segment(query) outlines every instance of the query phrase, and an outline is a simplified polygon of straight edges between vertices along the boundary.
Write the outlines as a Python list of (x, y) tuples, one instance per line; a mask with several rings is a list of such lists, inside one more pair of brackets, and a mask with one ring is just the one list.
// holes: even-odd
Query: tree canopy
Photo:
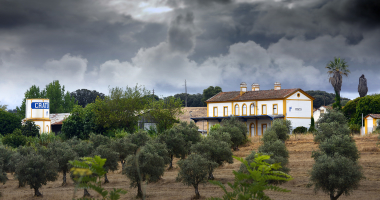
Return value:
[(0, 133), (3, 135), (10, 133), (12, 133), (16, 128), (20, 129), (21, 127), (21, 119), (16, 115), (15, 114), (0, 110)]
[(105, 95), (102, 93), (98, 92), (95, 90), (81, 89), (79, 89), (75, 91), (70, 93), (70, 96), (75, 98), (75, 100), (79, 103), (77, 104), (83, 107), (83, 108), (87, 106), (86, 105), (90, 103), (94, 103), (97, 97), (101, 98), (99, 99), (104, 99)]
[(213, 96), (220, 92), (222, 92), (222, 88), (218, 86), (209, 86), (208, 88), (203, 90), (203, 97), (201, 101), (203, 101), (201, 102), (205, 104), (203, 105), (206, 105), (204, 102)]

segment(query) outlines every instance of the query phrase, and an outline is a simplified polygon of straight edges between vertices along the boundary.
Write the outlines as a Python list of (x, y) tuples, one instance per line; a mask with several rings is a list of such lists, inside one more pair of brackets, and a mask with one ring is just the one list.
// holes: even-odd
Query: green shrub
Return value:
[(37, 136), (38, 137), (40, 132), (39, 128), (35, 123), (34, 121), (27, 120), (23, 126), (21, 127), (21, 131), (23, 135), (27, 137), (31, 136), (33, 137)]
[(237, 118), (233, 116), (229, 119), (223, 119), (222, 122), (222, 126), (219, 128), (215, 130), (215, 132), (220, 134), (225, 132), (229, 134), (231, 138), (233, 150), (237, 150), (239, 145), (243, 144), (244, 141), (247, 136), (247, 129), (246, 125)]
[(263, 192), (266, 190), (270, 190), (284, 192), (290, 192), (289, 190), (283, 189), (277, 186), (271, 185), (268, 183), (271, 181), (283, 182), (292, 180), (291, 176), (287, 174), (277, 170), (281, 168), (281, 165), (278, 163), (273, 164), (269, 164), (265, 161), (271, 157), (266, 155), (257, 154), (254, 159), (250, 164), (242, 158), (236, 157), (234, 155), (234, 158), (243, 163), (249, 173), (245, 173), (233, 171), (233, 173), (235, 176), (235, 183), (228, 183), (229, 187), (233, 190), (231, 192), (227, 191), (225, 185), (220, 182), (216, 181), (210, 181), (211, 183), (220, 187), (224, 191), (225, 195), (221, 198), (217, 198), (211, 197), (210, 200), (232, 200), (237, 199), (241, 200), (256, 199), (271, 199)]
[(293, 130), (293, 134), (303, 134), (307, 133), (308, 129), (306, 127), (300, 126), (298, 127), (297, 127)]
[(22, 134), (20, 129), (15, 129), (12, 134), (8, 134), (3, 137), (2, 139), (2, 143), (11, 147), (16, 148), (20, 146), (24, 146), (26, 144), (27, 140), (25, 136), (23, 135)]
[(16, 129), (20, 129), (21, 127), (21, 119), (16, 115), (15, 114), (0, 110), (0, 133), (1, 135), (5, 135), (11, 133)]

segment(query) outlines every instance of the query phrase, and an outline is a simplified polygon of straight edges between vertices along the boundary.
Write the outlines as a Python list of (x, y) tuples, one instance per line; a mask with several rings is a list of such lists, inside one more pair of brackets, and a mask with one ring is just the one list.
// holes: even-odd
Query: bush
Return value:
[(21, 119), (16, 115), (15, 114), (0, 110), (0, 133), (1, 135), (5, 135), (11, 133), (16, 129), (20, 129), (21, 127)]
[(115, 140), (112, 140), (110, 145), (113, 150), (114, 151), (118, 153), (119, 159), (122, 165), (122, 168), (124, 168), (125, 164), (125, 160), (127, 157), (128, 156), (134, 154), (136, 149), (137, 149), (137, 145), (133, 144), (130, 140), (130, 139), (126, 137), (121, 137), (123, 138), (115, 138)]
[(27, 137), (31, 136), (33, 137), (37, 136), (38, 137), (40, 132), (39, 127), (34, 123), (36, 122), (28, 120), (24, 123), (26, 124), (22, 126), (21, 129), (22, 134)]
[(117, 152), (113, 151), (113, 149), (106, 145), (101, 145), (97, 147), (94, 153), (94, 154), (106, 159), (106, 161), (103, 167), (106, 173), (104, 175), (105, 179), (104, 183), (109, 183), (109, 181), (107, 177), (107, 173), (110, 171), (114, 171), (117, 170), (118, 166), (118, 163), (119, 155)]
[[(254, 159), (250, 164), (242, 158), (234, 157), (245, 165), (247, 170), (250, 173), (246, 174), (241, 172), (232, 171), (235, 176), (235, 181), (233, 184), (229, 183), (228, 184), (232, 191), (228, 192), (225, 186), (221, 183), (217, 181), (209, 181), (213, 184), (218, 186), (223, 189), (225, 194), (223, 197), (224, 200), (239, 199), (271, 199), (264, 192), (265, 190), (269, 190), (285, 192), (290, 192), (289, 190), (283, 189), (277, 186), (269, 185), (269, 181), (283, 182), (292, 180), (291, 176), (278, 170), (282, 166), (279, 164), (269, 164), (265, 161), (270, 158), (270, 156), (257, 154)], [(215, 198), (211, 197), (210, 200), (220, 200), (223, 198)]]
[(95, 149), (101, 145), (109, 145), (111, 141), (109, 137), (98, 134), (91, 134), (89, 140), (89, 141), (93, 143), (93, 146)]
[(173, 157), (182, 158), (186, 158), (184, 157), (188, 154), (189, 148), (191, 145), (191, 141), (187, 142), (186, 142), (184, 137), (181, 133), (177, 132), (176, 132), (174, 128), (165, 131), (161, 134), (158, 136), (158, 140), (163, 143), (166, 144), (166, 148), (168, 152), (170, 159), (170, 164), (168, 168), (168, 169), (172, 169), (172, 165)]
[(128, 137), (127, 137), (132, 143), (136, 145), (134, 151), (134, 155), (137, 152), (138, 148), (142, 147), (143, 146), (151, 139), (148, 135), (146, 131), (140, 129), (139, 131), (133, 134), (128, 135)]
[(245, 124), (240, 121), (235, 117), (233, 116), (229, 119), (223, 119), (222, 122), (222, 126), (219, 128), (215, 130), (215, 132), (220, 134), (225, 132), (230, 134), (231, 139), (232, 143), (232, 146), (234, 150), (237, 150), (239, 145), (240, 145), (243, 143), (247, 136), (247, 128)]
[(177, 163), (180, 168), (176, 181), (180, 181), (184, 184), (189, 186), (193, 186), (195, 190), (195, 199), (199, 199), (200, 195), (198, 189), (198, 185), (201, 183), (206, 183), (207, 181), (207, 176), (209, 172), (208, 168), (209, 168), (210, 165), (214, 167), (218, 167), (218, 164), (207, 159), (197, 154), (190, 154), (187, 159), (181, 160)]
[(58, 170), (58, 163), (54, 160), (46, 159), (41, 155), (34, 153), (32, 153), (27, 156), (23, 156), (22, 161), (17, 163), (16, 168), (15, 174), (17, 175), (19, 182), (25, 183), (29, 185), (31, 189), (34, 189), (35, 196), (43, 196), (39, 191), (39, 189), (42, 185), (46, 185), (48, 181), (55, 181), (58, 177), (57, 168)]
[(2, 138), (2, 143), (11, 147), (16, 148), (20, 146), (24, 146), (26, 144), (27, 140), (27, 138), (23, 135), (21, 134), (21, 130), (16, 128), (12, 134), (8, 134)]
[(191, 152), (194, 153), (198, 154), (210, 161), (208, 168), (209, 175), (208, 179), (212, 180), (214, 179), (213, 174), (213, 172), (216, 167), (213, 163), (217, 163), (218, 165), (216, 166), (222, 166), (225, 162), (229, 163), (233, 163), (232, 152), (229, 144), (223, 141), (218, 139), (211, 136), (212, 137), (207, 137), (202, 140), (202, 141), (198, 143), (193, 145), (191, 148)]
[(298, 127), (297, 127), (293, 130), (293, 134), (303, 134), (307, 133), (308, 129), (306, 127), (300, 126)]
[(137, 187), (138, 189), (137, 198), (143, 198), (142, 188), (141, 186), (144, 180), (148, 183), (157, 182), (164, 173), (165, 169), (165, 165), (168, 160), (162, 155), (165, 154), (167, 158), (167, 153), (166, 149), (161, 147), (158, 143), (152, 142), (148, 142), (145, 146), (141, 147), (140, 151), (135, 155), (131, 155), (127, 157), (127, 161), (125, 167), (123, 168), (123, 172), (130, 180), (130, 187)]
[(274, 119), (270, 128), (271, 130), (275, 132), (279, 140), (283, 141), (287, 141), (285, 140), (289, 139), (289, 135), (291, 132), (291, 121), (287, 120), (279, 119)]

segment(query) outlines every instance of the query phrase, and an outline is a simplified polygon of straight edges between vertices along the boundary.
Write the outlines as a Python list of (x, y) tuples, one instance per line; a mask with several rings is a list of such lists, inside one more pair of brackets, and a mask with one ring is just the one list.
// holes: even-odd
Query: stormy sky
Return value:
[(353, 99), (358, 96), (357, 88), (359, 78), (363, 73), (368, 81), (369, 94), (380, 93), (378, 83), (380, 76), (380, 2), (375, 0), (138, 0), (0, 0), (0, 104), (7, 104), (10, 109), (20, 106), (25, 91), (34, 84), (42, 89), (53, 80), (58, 80), (70, 92), (82, 88), (99, 91), (108, 94), (108, 87), (120, 87), (142, 85), (149, 90), (154, 89), (157, 95), (166, 96), (184, 92), (184, 82), (186, 78), (189, 93), (200, 93), (210, 85), (222, 87), (223, 91), (237, 91), (241, 82), (260, 84), (261, 89), (272, 89), (275, 81), (280, 82), (283, 88), (301, 88), (305, 90), (320, 90), (334, 92), (328, 80), (326, 64), (336, 57), (344, 58), (348, 62), (351, 73), (348, 77), (344, 77), (341, 96)]

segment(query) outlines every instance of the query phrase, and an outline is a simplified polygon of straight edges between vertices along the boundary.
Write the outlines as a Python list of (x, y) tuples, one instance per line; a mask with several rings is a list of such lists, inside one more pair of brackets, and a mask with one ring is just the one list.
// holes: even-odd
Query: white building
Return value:
[(35, 123), (39, 128), (41, 133), (47, 132), (51, 132), (51, 125), (50, 114), (49, 103), (49, 99), (26, 99), (26, 109), (25, 114), (26, 118), (23, 120), (24, 122), (28, 120), (32, 121), (36, 122)]
[(311, 119), (313, 115), (313, 102), (314, 98), (299, 88), (291, 89), (281, 89), (281, 84), (277, 82), (274, 85), (274, 89), (268, 90), (260, 90), (259, 84), (252, 84), (251, 91), (247, 91), (247, 84), (243, 82), (240, 85), (240, 91), (226, 92), (220, 92), (206, 101), (207, 105), (207, 117), (200, 117), (192, 118), (194, 121), (207, 120), (207, 131), (215, 124), (220, 123), (223, 119), (235, 116), (245, 123), (247, 127), (249, 137), (262, 135), (268, 127), (270, 127), (273, 120), (277, 118), (291, 120), (293, 129), (294, 128), (299, 126), (310, 127)]
[(328, 113), (328, 109), (332, 109), (332, 107), (330, 106), (322, 106), (320, 107), (314, 111), (313, 116), (315, 122), (317, 122), (321, 116), (322, 117), (325, 113)]
[(377, 120), (380, 119), (380, 114), (369, 114), (364, 118), (365, 128), (364, 132), (367, 136), (367, 134), (371, 134), (372, 132), (376, 130), (377, 124)]

